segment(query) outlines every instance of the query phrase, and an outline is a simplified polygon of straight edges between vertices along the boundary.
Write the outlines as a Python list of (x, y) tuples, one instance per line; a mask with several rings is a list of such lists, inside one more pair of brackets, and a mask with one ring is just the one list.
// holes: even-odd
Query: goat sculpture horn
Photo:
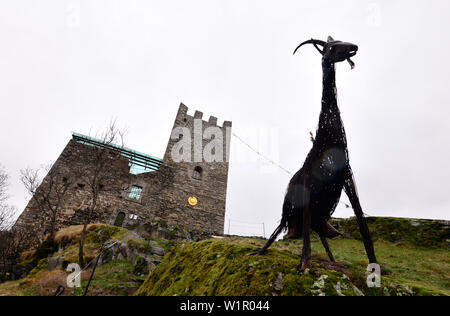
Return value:
[(323, 41), (314, 39), (310, 39), (310, 40), (305, 41), (299, 45), (298, 45), (296, 49), (295, 49), (293, 54), (295, 54), (298, 49), (302, 46), (306, 44), (313, 44), (318, 51), (323, 55), (323, 51), (320, 50), (317, 46), (317, 45), (321, 45), (323, 47), (327, 44)]

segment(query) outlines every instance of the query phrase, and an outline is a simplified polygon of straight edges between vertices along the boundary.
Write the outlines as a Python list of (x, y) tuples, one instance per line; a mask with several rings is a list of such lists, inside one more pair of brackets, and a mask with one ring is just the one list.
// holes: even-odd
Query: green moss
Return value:
[(161, 247), (166, 251), (164, 252), (169, 252), (173, 247), (175, 243), (173, 241), (162, 239), (154, 239), (154, 241), (156, 241), (160, 247)]
[[(107, 294), (116, 293), (114, 294), (120, 296), (127, 295), (129, 289), (136, 287), (138, 286), (135, 280), (134, 282), (135, 276), (133, 272), (134, 268), (131, 262), (127, 261), (113, 261), (101, 266), (96, 270), (95, 277), (92, 282), (92, 287), (90, 291), (93, 294), (100, 292)], [(86, 279), (82, 284), (82, 286), (85, 286)]]
[(31, 279), (36, 276), (39, 272), (48, 270), (48, 263), (47, 259), (41, 259), (37, 264), (29, 273), (27, 277), (29, 279)]
[[(367, 289), (365, 271), (368, 263), (363, 244), (360, 240), (340, 238), (329, 242), (337, 261), (344, 264), (344, 273), (327, 269), (323, 263), (328, 259), (317, 235), (312, 235), (313, 268), (307, 273), (299, 274), (296, 268), (301, 250), (301, 240), (283, 240), (275, 243), (264, 256), (256, 257), (246, 255), (263, 246), (265, 239), (235, 237), (180, 243), (174, 249), (174, 242), (158, 239), (154, 241), (168, 253), (139, 289), (138, 295), (325, 295), (357, 295), (354, 285), (366, 295), (380, 296), (385, 295), (450, 295), (450, 263), (447, 249), (441, 247), (448, 239), (448, 231), (442, 223), (431, 221), (420, 221), (419, 225), (406, 219), (368, 218), (370, 228), (375, 240), (375, 249), (379, 263), (387, 274), (382, 276), (382, 287), (378, 289)], [(144, 258), (138, 256), (134, 264), (126, 260), (118, 261), (112, 260), (112, 252), (111, 258), (98, 267), (90, 291), (89, 295), (130, 295), (141, 283), (140, 277), (146, 274), (148, 267)], [(45, 246), (32, 257), (27, 257), (26, 266), (35, 260), (36, 265), (26, 279), (0, 284), (0, 295), (51, 295), (57, 285), (43, 282), (49, 273), (53, 275), (54, 271), (49, 272), (47, 256), (51, 256), (54, 248)], [(85, 256), (88, 261), (97, 255), (101, 244), (106, 240), (118, 240), (130, 234), (126, 229), (105, 225), (90, 229), (86, 235)], [(67, 241), (64, 250), (53, 254), (53, 258), (61, 258), (66, 263), (78, 261), (78, 240)], [(339, 230), (359, 238), (359, 231), (354, 218), (340, 222)], [(131, 248), (143, 254), (147, 248), (147, 241), (131, 237), (126, 243)], [(77, 291), (69, 290), (64, 295), (76, 295)], [(88, 276), (83, 276), (82, 286), (86, 285)]]
[[(66, 238), (62, 238), (59, 244), (49, 240), (44, 241), (34, 253), (33, 255), (17, 265), (26, 268), (29, 272), (26, 279), (28, 281), (36, 276), (40, 272), (48, 269), (48, 262), (47, 258), (54, 256), (63, 258), (63, 269), (70, 263), (78, 263), (79, 238), (76, 237), (71, 240)], [(87, 230), (85, 241), (84, 252), (85, 262), (90, 262), (98, 253), (102, 244), (109, 240), (117, 240), (121, 239), (130, 233), (128, 230), (118, 227), (106, 225), (99, 225)], [(137, 249), (142, 249), (143, 245), (136, 240), (135, 241)], [(59, 248), (63, 248), (62, 252), (56, 253)]]
[(148, 275), (149, 271), (149, 269), (147, 261), (143, 257), (139, 256), (136, 259), (136, 263), (134, 267), (133, 272), (136, 275)]
[[(367, 220), (370, 232), (373, 240), (383, 240), (395, 243), (407, 243), (418, 247), (435, 248), (448, 248), (448, 241), (450, 238), (450, 227), (441, 221), (401, 218), (379, 217), (368, 217)], [(349, 219), (332, 219), (331, 222), (339, 227), (340, 230), (347, 236), (361, 241), (361, 237), (355, 216)]]
[(148, 242), (142, 239), (141, 239), (132, 238), (127, 240), (127, 244), (130, 249), (135, 249), (140, 252), (143, 253), (148, 251), (149, 249), (150, 251), (150, 245), (149, 247)]
[[(271, 295), (277, 291), (282, 295), (312, 295), (311, 288), (315, 281), (316, 275), (309, 273), (299, 276), (295, 268), (298, 258), (286, 252), (277, 250), (270, 250), (267, 255), (259, 257), (247, 256), (255, 247), (243, 244), (209, 240), (200, 242), (179, 245), (166, 256), (163, 261), (150, 275), (136, 295), (252, 295)], [(314, 272), (328, 274), (336, 279), (337, 272), (322, 270)], [(284, 276), (282, 280), (282, 289), (276, 289), (275, 285), (280, 275)], [(336, 292), (334, 288), (327, 288), (327, 292)]]
[[(259, 248), (264, 241), (250, 238), (226, 238), (219, 240), (210, 240), (179, 244), (166, 255), (163, 260), (148, 277), (135, 295), (238, 295), (325, 295), (329, 296), (342, 295), (359, 295), (354, 286), (366, 295), (380, 296), (385, 295), (422, 295), (449, 294), (448, 289), (431, 282), (424, 282), (413, 273), (399, 271), (398, 266), (390, 265), (391, 275), (382, 277), (382, 288), (367, 288), (365, 271), (367, 263), (362, 242), (342, 239), (332, 241), (332, 247), (339, 262), (344, 262), (345, 273), (329, 270), (323, 265), (325, 254), (317, 240), (313, 240), (313, 268), (308, 273), (298, 274), (296, 267), (300, 259), (298, 253), (299, 241), (279, 241), (263, 256), (248, 256), (249, 253)], [(388, 253), (394, 253), (413, 261), (412, 251), (422, 252), (385, 243), (376, 243), (376, 249), (382, 249), (380, 259)], [(442, 274), (433, 276), (438, 283), (438, 276), (442, 280)], [(434, 250), (439, 256), (444, 253)], [(448, 270), (448, 264), (441, 267)], [(430, 256), (430, 252), (421, 256)], [(419, 268), (415, 272), (422, 272)]]
[(106, 225), (101, 225), (91, 232), (88, 232), (85, 239), (85, 243), (98, 244), (102, 244), (109, 240), (118, 240), (122, 238), (127, 235), (129, 231), (123, 228), (114, 226)]

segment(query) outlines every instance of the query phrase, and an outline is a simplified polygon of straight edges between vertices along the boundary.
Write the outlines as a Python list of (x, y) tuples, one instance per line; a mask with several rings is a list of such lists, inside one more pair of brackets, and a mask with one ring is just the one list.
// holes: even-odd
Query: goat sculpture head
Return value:
[[(332, 63), (340, 62), (346, 60), (348, 61), (353, 70), (355, 64), (350, 58), (354, 56), (358, 50), (358, 46), (354, 44), (335, 40), (330, 36), (329, 36), (326, 42), (320, 40), (312, 39), (306, 41), (302, 43), (294, 50), (294, 54), (302, 45), (309, 44), (313, 44), (316, 49), (320, 52), (324, 59)], [(319, 45), (323, 48), (321, 49), (317, 46)]]

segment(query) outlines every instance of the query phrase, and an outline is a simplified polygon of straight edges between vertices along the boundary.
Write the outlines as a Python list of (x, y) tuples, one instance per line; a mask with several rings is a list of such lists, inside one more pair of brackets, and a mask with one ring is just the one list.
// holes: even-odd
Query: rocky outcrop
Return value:
[[(450, 248), (450, 221), (406, 218), (378, 217), (367, 217), (368, 224), (372, 239), (375, 241), (379, 239), (395, 243), (405, 242), (415, 246), (431, 248)], [(361, 239), (355, 216), (347, 219), (343, 218), (331, 218), (330, 223), (342, 233), (344, 238)]]
[(250, 238), (227, 237), (227, 238), (208, 240), (197, 242), (180, 243), (167, 254), (163, 260), (147, 278), (136, 294), (140, 296), (170, 296), (175, 295), (202, 296), (341, 296), (390, 295), (394, 296), (435, 295), (444, 294), (416, 286), (412, 286), (390, 276), (383, 275), (380, 287), (369, 288), (366, 281), (367, 277), (364, 264), (358, 266), (348, 263), (334, 263), (327, 261), (320, 257), (313, 256), (313, 267), (300, 274), (296, 268), (300, 257), (292, 252), (285, 241), (275, 244), (264, 256), (249, 256), (248, 254), (258, 249), (261, 245), (261, 240)]

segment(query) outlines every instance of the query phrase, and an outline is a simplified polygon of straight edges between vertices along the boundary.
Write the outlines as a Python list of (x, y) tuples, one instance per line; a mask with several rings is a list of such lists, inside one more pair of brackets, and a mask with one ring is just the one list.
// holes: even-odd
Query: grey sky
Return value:
[[(449, 75), (450, 65), (448, 36), (450, 3), (446, 1), (231, 1), (139, 1), (135, 0), (113, 1), (3, 1), (0, 5), (0, 98), (1, 110), (0, 124), (1, 162), (11, 176), (11, 202), (21, 211), (26, 204), (25, 193), (19, 181), (19, 170), (55, 160), (71, 136), (70, 131), (88, 133), (105, 127), (112, 117), (128, 129), (127, 146), (162, 158), (179, 103), (189, 106), (191, 115), (195, 108), (222, 120), (232, 120), (234, 132), (294, 173), (299, 168), (310, 148), (309, 131), (315, 131), (320, 110), (321, 84), (320, 55), (311, 47), (302, 47), (298, 55), (291, 56), (297, 44), (312, 37), (325, 40), (328, 35), (359, 45), (354, 71), (344, 62), (337, 66), (337, 82), (340, 107), (348, 138), (350, 156), (363, 207), (371, 215), (449, 219), (450, 198), (447, 181), (450, 176)], [(226, 219), (254, 222), (266, 222), (266, 235), (274, 228), (281, 215), (281, 204), (289, 176), (280, 170), (271, 168), (256, 159), (233, 137)], [(261, 233), (260, 225), (240, 225), (237, 221), (230, 232)], [(335, 216), (350, 216), (352, 210), (339, 206)]]

